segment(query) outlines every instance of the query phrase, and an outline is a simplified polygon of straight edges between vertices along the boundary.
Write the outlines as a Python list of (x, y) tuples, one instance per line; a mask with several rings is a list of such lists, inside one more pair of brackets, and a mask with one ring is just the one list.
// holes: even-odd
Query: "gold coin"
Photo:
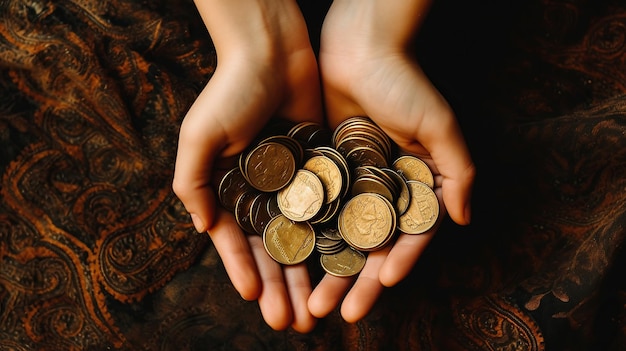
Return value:
[(328, 228), (323, 228), (320, 230), (320, 234), (332, 240), (343, 240), (337, 228), (331, 227), (326, 227)]
[(220, 203), (224, 208), (231, 212), (234, 211), (237, 198), (246, 191), (250, 191), (252, 188), (243, 176), (239, 168), (233, 168), (224, 175), (221, 180), (218, 189), (218, 195)]
[(234, 212), (235, 218), (241, 229), (248, 233), (252, 234), (257, 233), (253, 227), (251, 222), (250, 211), (251, 206), (254, 200), (259, 194), (259, 192), (253, 189), (254, 190), (245, 192), (238, 197), (235, 207)]
[(293, 156), (296, 167), (299, 167), (304, 156), (304, 150), (302, 146), (298, 141), (291, 137), (284, 135), (274, 135), (266, 138), (259, 143), (259, 145), (263, 145), (269, 143), (274, 143), (282, 145), (288, 148)]
[(269, 222), (274, 216), (270, 212), (268, 208), (268, 204), (274, 197), (272, 193), (267, 193), (261, 192), (253, 199), (250, 208), (249, 212), (250, 222), (252, 227), (257, 234), (262, 235), (266, 227)]
[(432, 189), (434, 186), (434, 180), (433, 175), (430, 169), (426, 163), (422, 160), (414, 156), (405, 155), (400, 157), (395, 160), (392, 167), (401, 174), (408, 180), (418, 181), (426, 184)]
[(317, 251), (322, 254), (333, 254), (337, 253), (345, 248), (347, 244), (343, 239), (339, 240), (332, 240), (322, 235), (316, 235), (316, 244), (315, 246)]
[(264, 247), (269, 255), (277, 262), (286, 265), (292, 265), (300, 263), (307, 259), (315, 249), (315, 233), (311, 225), (306, 222), (293, 222), (283, 215), (279, 215), (271, 220), (266, 227), (263, 236)]
[(356, 179), (352, 185), (352, 189), (351, 191), (352, 197), (362, 193), (375, 193), (383, 196), (391, 202), (395, 202), (395, 197), (390, 188), (384, 183), (378, 179), (370, 176), (364, 175)]
[(366, 256), (362, 253), (349, 247), (346, 247), (337, 253), (331, 255), (325, 254), (320, 255), (320, 263), (324, 270), (329, 274), (340, 277), (349, 277), (358, 274), (364, 266), (366, 261)]
[(257, 189), (266, 192), (272, 192), (277, 191), (285, 187), (290, 182), (294, 175), (296, 170), (296, 161), (290, 148), (280, 143), (274, 142), (267, 142), (253, 149), (246, 157), (245, 168), (241, 173), (244, 173), (252, 186)]
[(400, 174), (391, 169), (386, 168), (382, 170), (389, 176), (389, 177), (393, 179), (399, 190), (397, 198), (394, 204), (397, 214), (400, 215), (404, 214), (408, 208), (410, 201), (410, 192), (408, 187), (406, 183), (406, 179)]
[(355, 168), (359, 166), (372, 166), (380, 168), (388, 167), (388, 161), (386, 156), (378, 150), (367, 147), (357, 147), (350, 150), (348, 154), (344, 155), (349, 165)]
[(267, 210), (271, 218), (279, 215), (282, 214), (277, 201), (277, 194), (275, 193), (271, 193), (272, 195), (269, 199), (267, 203)]
[(299, 222), (306, 221), (314, 217), (320, 210), (324, 204), (324, 198), (325, 192), (321, 181), (312, 171), (299, 169), (296, 173), (289, 185), (279, 191), (277, 195), (278, 205), (283, 215), (291, 220)]
[(290, 129), (287, 135), (293, 138), (305, 147), (310, 148), (322, 145), (328, 145), (330, 142), (330, 131), (319, 124), (314, 122), (300, 122)]
[(313, 172), (321, 181), (325, 190), (325, 203), (330, 203), (336, 200), (341, 194), (343, 188), (341, 171), (334, 161), (325, 156), (321, 155), (322, 156), (314, 156), (308, 159), (303, 166), (303, 169)]
[(341, 235), (347, 243), (359, 250), (366, 251), (371, 251), (379, 248), (389, 240), (390, 236), (394, 234), (396, 222), (393, 207), (389, 201), (382, 196), (372, 193), (361, 193), (349, 200), (344, 206), (339, 215), (338, 222), (338, 228)]
[(318, 213), (318, 214), (309, 220), (310, 223), (314, 225), (318, 225), (327, 223), (334, 219), (342, 205), (342, 204), (339, 198), (329, 204), (325, 204)]
[(313, 151), (318, 152), (322, 155), (327, 157), (333, 161), (337, 166), (340, 171), (342, 181), (342, 189), (340, 193), (340, 198), (347, 196), (350, 187), (351, 179), (351, 175), (350, 168), (345, 159), (339, 152), (334, 149), (326, 146), (322, 146), (317, 148)]
[(324, 128), (320, 124), (313, 122), (308, 121), (304, 121), (296, 124), (287, 132), (287, 136), (294, 138), (296, 140), (302, 144), (306, 144), (310, 136), (318, 130)]
[(433, 227), (437, 221), (439, 214), (439, 204), (437, 196), (429, 186), (420, 181), (407, 181), (411, 196), (409, 206), (405, 213), (399, 217), (398, 224), (398, 229), (407, 234), (420, 234), (424, 233)]

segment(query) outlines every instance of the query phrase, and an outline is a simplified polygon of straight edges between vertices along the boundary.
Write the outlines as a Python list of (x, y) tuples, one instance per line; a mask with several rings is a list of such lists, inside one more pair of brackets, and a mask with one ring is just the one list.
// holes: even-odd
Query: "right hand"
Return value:
[(244, 234), (231, 214), (217, 206), (215, 187), (211, 185), (217, 176), (216, 171), (225, 160), (232, 159), (244, 150), (273, 116), (279, 116), (296, 122), (311, 121), (322, 123), (321, 97), (316, 59), (309, 40), (306, 26), (297, 4), (292, 0), (197, 0), (196, 4), (215, 45), (218, 63), (215, 73), (189, 110), (181, 125), (173, 185), (174, 191), (190, 214), (198, 232), (208, 232), (234, 286), (245, 300), (257, 300), (264, 318), (273, 329), (284, 329), (291, 326), (298, 331), (305, 332), (311, 330), (315, 324), (315, 318), (308, 312), (307, 301), (312, 289), (305, 265), (282, 267), (266, 253), (261, 238)]

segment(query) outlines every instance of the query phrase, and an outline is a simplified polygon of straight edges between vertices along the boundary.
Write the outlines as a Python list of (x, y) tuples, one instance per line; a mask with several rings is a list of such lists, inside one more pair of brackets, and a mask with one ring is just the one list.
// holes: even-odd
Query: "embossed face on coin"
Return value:
[(369, 251), (380, 247), (386, 243), (395, 230), (395, 212), (392, 211), (392, 205), (383, 197), (377, 194), (369, 193), (363, 193), (354, 197), (346, 203), (338, 219), (339, 231), (344, 239), (352, 246), (360, 250)]

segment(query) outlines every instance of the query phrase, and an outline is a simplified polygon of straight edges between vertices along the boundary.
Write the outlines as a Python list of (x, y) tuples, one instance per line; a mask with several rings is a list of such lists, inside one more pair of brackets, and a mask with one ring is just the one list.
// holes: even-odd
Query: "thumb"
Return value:
[(443, 201), (450, 216), (457, 224), (464, 225), (469, 224), (471, 220), (471, 209), (470, 200), (476, 169), (459, 126), (453, 113), (438, 119), (437, 126), (434, 130), (422, 129), (417, 134), (429, 133), (427, 137), (418, 135), (424, 146), (429, 152), (436, 168), (443, 178), (442, 183), (442, 193)]

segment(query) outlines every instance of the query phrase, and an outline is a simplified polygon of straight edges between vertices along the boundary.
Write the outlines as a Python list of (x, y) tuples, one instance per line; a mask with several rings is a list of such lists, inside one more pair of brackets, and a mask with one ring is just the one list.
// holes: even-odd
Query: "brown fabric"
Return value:
[[(143, 2), (131, 0), (81, 1), (0, 0), (0, 293), (0, 350), (621, 350), (626, 349), (626, 293), (624, 239), (626, 203), (626, 7), (622, 1), (542, 0), (483, 4), (446, 0), (436, 2), (416, 44), (421, 64), (457, 111), (478, 167), (472, 226), (461, 228), (447, 221), (410, 276), (396, 288), (387, 289), (369, 316), (357, 324), (346, 324), (335, 311), (310, 334), (273, 331), (264, 324), (255, 302), (244, 302), (232, 287), (208, 238), (195, 234), (188, 216), (170, 189), (179, 122), (217, 65), (210, 39), (190, 1)], [(314, 2), (303, 3), (303, 9), (318, 10)], [(319, 14), (309, 13), (307, 19), (319, 24)], [(314, 280), (320, 277), (319, 269), (312, 264)]]

